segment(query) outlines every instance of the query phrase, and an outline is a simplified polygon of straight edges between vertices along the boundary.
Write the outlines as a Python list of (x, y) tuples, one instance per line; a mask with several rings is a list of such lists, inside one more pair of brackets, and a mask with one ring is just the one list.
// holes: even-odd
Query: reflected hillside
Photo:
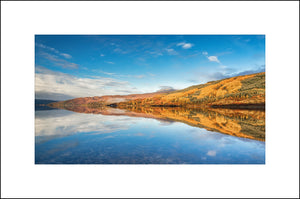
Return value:
[(139, 113), (143, 113), (154, 116), (158, 118), (169, 119), (185, 123), (189, 125), (204, 128), (210, 131), (214, 131), (234, 136), (258, 140), (263, 141), (265, 140), (265, 111), (249, 110), (244, 110), (222, 109), (189, 109), (176, 107), (176, 108), (157, 107), (151, 108), (138, 107), (130, 108), (130, 111)]
[(206, 130), (218, 132), (234, 136), (264, 141), (265, 139), (265, 112), (260, 110), (250, 110), (228, 109), (197, 109), (193, 108), (171, 107), (128, 107), (120, 109), (106, 107), (96, 108), (91, 108), (83, 106), (75, 106), (73, 107), (68, 107), (68, 110), (83, 113), (89, 113), (107, 115), (125, 115), (133, 117), (137, 117), (152, 118), (162, 120), (169, 120), (181, 122), (189, 125), (206, 129)]

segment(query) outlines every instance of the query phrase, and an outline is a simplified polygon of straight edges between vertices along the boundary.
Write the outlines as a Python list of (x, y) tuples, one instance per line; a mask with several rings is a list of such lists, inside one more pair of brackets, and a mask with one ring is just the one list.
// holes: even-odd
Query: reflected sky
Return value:
[(162, 121), (150, 118), (135, 117), (77, 113), (64, 110), (49, 110), (36, 112), (35, 127), (36, 125), (35, 140), (35, 160), (36, 164), (264, 164), (265, 160), (265, 142), (237, 137), (215, 132), (209, 131), (203, 128), (195, 127), (179, 122)]
[(105, 116), (98, 114), (99, 115), (77, 113), (64, 110), (48, 110), (46, 111), (37, 111), (35, 121), (35, 136), (53, 136), (55, 135), (60, 136), (64, 136), (76, 133), (108, 133), (113, 132), (119, 130), (124, 130), (129, 128), (129, 124), (134, 121), (129, 117), (118, 116), (117, 119), (118, 122), (116, 123), (116, 116)]

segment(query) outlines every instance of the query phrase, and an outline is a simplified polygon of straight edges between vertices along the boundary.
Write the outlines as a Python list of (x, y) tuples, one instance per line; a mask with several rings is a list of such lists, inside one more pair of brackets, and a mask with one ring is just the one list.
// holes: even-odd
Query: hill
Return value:
[(141, 99), (153, 97), (156, 95), (161, 94), (161, 92), (157, 92), (155, 93), (136, 94), (126, 95), (111, 95), (103, 96), (87, 97), (77, 98), (69, 100), (52, 103), (48, 104), (49, 106), (54, 107), (65, 107), (82, 106), (86, 106), (94, 108), (114, 104), (121, 102), (125, 102), (127, 101)]
[(142, 98), (125, 102), (118, 103), (118, 107), (131, 106), (156, 106), (189, 107), (216, 107), (235, 108), (244, 107), (264, 108), (265, 100), (265, 72), (248, 75), (240, 76), (224, 79), (216, 81), (212, 81), (205, 84), (196, 85), (184, 89), (162, 94), (156, 95), (152, 97), (148, 98)]
[(182, 107), (193, 108), (202, 107), (225, 108), (239, 108), (260, 109), (264, 109), (265, 103), (265, 72), (248, 75), (240, 76), (214, 81), (208, 82), (204, 84), (196, 85), (180, 90), (165, 92), (159, 92), (142, 94), (124, 95), (113, 95), (97, 97), (87, 97), (77, 98), (70, 100), (48, 104), (52, 107), (62, 107), (85, 106), (94, 108), (109, 105), (115, 107), (133, 107), (137, 106), (150, 107), (160, 106), (165, 107)]

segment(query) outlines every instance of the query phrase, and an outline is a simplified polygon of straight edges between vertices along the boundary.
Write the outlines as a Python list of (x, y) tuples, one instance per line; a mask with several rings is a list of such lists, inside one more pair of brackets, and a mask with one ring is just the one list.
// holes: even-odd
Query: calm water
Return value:
[[(229, 126), (233, 129), (237, 129), (237, 127), (227, 121), (228, 127), (223, 127), (225, 133), (215, 132), (209, 128), (202, 128), (178, 121), (172, 120), (147, 118), (143, 117), (132, 117), (125, 115), (110, 115), (79, 113), (65, 110), (56, 109), (52, 110), (41, 110), (35, 112), (35, 163), (38, 164), (265, 164), (265, 142), (255, 139), (251, 139), (229, 135), (230, 131)], [(205, 121), (200, 115), (197, 120)], [(210, 126), (210, 119), (206, 123)], [(215, 118), (218, 122), (221, 118)], [(122, 109), (118, 112), (122, 113)]]

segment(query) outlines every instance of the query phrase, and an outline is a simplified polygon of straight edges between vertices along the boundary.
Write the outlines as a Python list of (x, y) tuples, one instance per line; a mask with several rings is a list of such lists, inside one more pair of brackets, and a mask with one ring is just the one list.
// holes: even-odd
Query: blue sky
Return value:
[(110, 95), (122, 95), (153, 92), (163, 89), (180, 89), (214, 80), (235, 76), (265, 71), (265, 35), (260, 35), (35, 35), (35, 91), (37, 99), (64, 100), (79, 97)]

